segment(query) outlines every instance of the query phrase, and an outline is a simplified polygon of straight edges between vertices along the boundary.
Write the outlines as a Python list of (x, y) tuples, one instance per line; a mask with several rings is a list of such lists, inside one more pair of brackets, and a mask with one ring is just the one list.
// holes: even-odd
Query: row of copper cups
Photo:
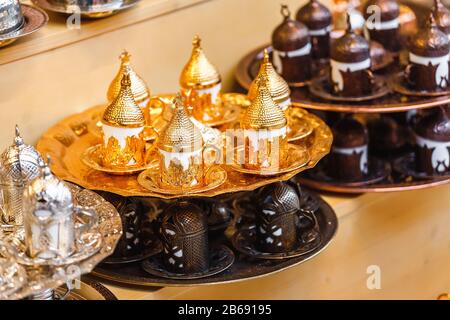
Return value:
[[(312, 0), (298, 11), (296, 20), (292, 19), (288, 7), (282, 6), (283, 21), (272, 33), (272, 59), (275, 69), (294, 87), (305, 86), (314, 100), (329, 103), (331, 111), (333, 105), (352, 104), (368, 101), (375, 106), (385, 96), (395, 92), (391, 99), (426, 99), (438, 96), (448, 96), (449, 60), (450, 44), (447, 35), (450, 12), (437, 0), (423, 25), (422, 32), (412, 35), (410, 27), (406, 33), (401, 31), (399, 4), (394, 0), (375, 0), (366, 2), (365, 13), (370, 5), (376, 5), (380, 10), (380, 21), (371, 25), (366, 21), (361, 31), (355, 25), (352, 15), (347, 12), (347, 28), (341, 37), (331, 37), (331, 12), (317, 1)], [(444, 105), (431, 111), (412, 110), (402, 115), (378, 115), (368, 123), (359, 121), (366, 117), (359, 114), (342, 116), (337, 122), (329, 123), (333, 127), (334, 145), (330, 156), (319, 166), (321, 170), (313, 170), (309, 175), (317, 179), (354, 184), (363, 184), (379, 182), (389, 177), (391, 169), (387, 161), (369, 156), (369, 138), (378, 154), (400, 155), (400, 151), (411, 151), (395, 160), (393, 166), (399, 174), (419, 179), (431, 179), (449, 176), (449, 153), (448, 148), (450, 140), (448, 106)], [(381, 43), (385, 54), (395, 57), (387, 73), (377, 74), (372, 70), (377, 63), (373, 53), (373, 39)], [(400, 148), (409, 144), (410, 148)]]

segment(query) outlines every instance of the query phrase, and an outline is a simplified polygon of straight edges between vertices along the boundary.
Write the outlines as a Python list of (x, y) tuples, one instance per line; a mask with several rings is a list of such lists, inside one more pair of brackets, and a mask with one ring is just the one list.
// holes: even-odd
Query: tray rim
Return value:
[[(249, 185), (243, 186), (236, 186), (225, 189), (217, 188), (204, 193), (180, 195), (166, 195), (144, 190), (134, 192), (127, 189), (111, 188), (111, 186), (105, 188), (98, 185), (94, 185), (69, 172), (69, 169), (65, 168), (65, 164), (62, 160), (66, 155), (68, 148), (54, 137), (55, 133), (62, 128), (71, 130), (75, 130), (70, 125), (78, 122), (75, 120), (91, 119), (91, 115), (105, 106), (101, 104), (87, 109), (81, 112), (69, 116), (61, 120), (46, 130), (37, 142), (37, 150), (44, 154), (48, 153), (58, 160), (53, 161), (52, 166), (52, 171), (60, 178), (64, 180), (75, 184), (87, 189), (95, 191), (105, 191), (126, 197), (154, 197), (162, 199), (173, 199), (183, 197), (195, 197), (200, 198), (217, 196), (223, 194), (244, 191), (252, 191), (267, 184), (278, 181), (284, 181), (289, 179), (303, 171), (312, 168), (330, 152), (333, 140), (333, 136), (331, 130), (322, 119), (315, 115), (308, 113), (312, 120), (318, 124), (314, 129), (322, 132), (322, 137), (326, 137), (319, 141), (321, 149), (311, 155), (311, 158), (307, 165), (290, 172), (271, 177), (261, 177), (255, 182)], [(54, 145), (50, 149), (50, 140)], [(88, 133), (88, 125), (84, 124)], [(246, 95), (234, 94), (244, 97)], [(76, 135), (78, 139), (81, 135)], [(311, 148), (308, 149), (311, 153)]]
[(298, 182), (302, 185), (317, 191), (324, 192), (328, 192), (336, 194), (353, 194), (376, 193), (400, 192), (405, 191), (418, 190), (436, 187), (448, 184), (450, 183), (450, 178), (418, 181), (418, 180), (410, 183), (406, 182), (387, 184), (377, 184), (377, 183), (365, 186), (345, 186), (334, 183), (330, 183), (321, 181), (318, 181), (304, 177), (298, 177)]
[[(307, 109), (323, 111), (329, 111), (349, 113), (389, 113), (406, 111), (416, 109), (424, 109), (439, 106), (445, 104), (450, 103), (450, 95), (443, 95), (438, 97), (429, 97), (421, 102), (401, 103), (403, 102), (394, 103), (384, 107), (377, 105), (333, 104), (333, 102), (315, 102), (295, 101), (295, 97), (292, 97), (292, 106)], [(235, 77), (239, 85), (246, 90), (248, 90), (252, 80), (249, 74), (248, 69), (254, 59), (262, 50), (271, 44), (266, 44), (254, 49), (243, 57), (239, 62), (236, 68)]]

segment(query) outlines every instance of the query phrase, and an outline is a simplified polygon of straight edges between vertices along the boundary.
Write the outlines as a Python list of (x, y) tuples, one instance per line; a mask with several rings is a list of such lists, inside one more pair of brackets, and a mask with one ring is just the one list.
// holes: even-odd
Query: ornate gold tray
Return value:
[[(361, 102), (350, 102), (336, 101), (332, 102), (318, 98), (309, 92), (308, 88), (300, 88), (295, 86), (291, 86), (292, 93), (291, 97), (293, 106), (303, 108), (316, 110), (340, 112), (357, 113), (401, 112), (416, 109), (421, 109), (428, 108), (450, 103), (450, 95), (439, 96), (435, 97), (415, 96), (409, 96), (395, 92), (391, 92), (383, 97), (369, 101)], [(241, 87), (248, 90), (259, 69), (260, 62), (262, 59), (262, 51), (267, 45), (254, 50), (241, 59), (237, 67), (235, 77)]]
[[(90, 131), (93, 121), (97, 121), (99, 113), (105, 106), (97, 106), (78, 114), (73, 115), (63, 120), (44, 133), (37, 145), (37, 149), (43, 154), (49, 154), (52, 158), (52, 171), (62, 179), (79, 185), (90, 190), (105, 191), (127, 197), (132, 196), (155, 197), (170, 199), (180, 197), (176, 195), (163, 195), (149, 191), (138, 184), (137, 175), (127, 176), (114, 176), (90, 169), (81, 161), (81, 154), (89, 147), (101, 143), (101, 138)], [(226, 193), (241, 191), (249, 191), (280, 180), (288, 180), (300, 172), (313, 167), (330, 151), (332, 140), (332, 132), (320, 118), (308, 113), (306, 118), (314, 129), (313, 133), (306, 138), (297, 142), (305, 145), (310, 153), (311, 159), (307, 165), (291, 172), (272, 177), (264, 177), (248, 175), (234, 171), (229, 166), (225, 166), (228, 178), (226, 182), (219, 187), (210, 191), (190, 196), (210, 197)], [(247, 103), (246, 96), (235, 94), (227, 96), (230, 101), (243, 104)], [(298, 109), (302, 114), (306, 111)]]

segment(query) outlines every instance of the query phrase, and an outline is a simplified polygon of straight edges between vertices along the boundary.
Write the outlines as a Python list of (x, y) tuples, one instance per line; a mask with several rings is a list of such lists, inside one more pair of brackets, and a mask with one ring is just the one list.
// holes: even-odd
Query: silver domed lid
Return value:
[(41, 175), (31, 181), (26, 187), (24, 195), (24, 202), (28, 204), (28, 208), (34, 208), (38, 210), (47, 210), (56, 215), (60, 214), (64, 215), (68, 212), (70, 213), (73, 211), (67, 209), (73, 207), (72, 193), (67, 185), (62, 181), (52, 174), (49, 167), (50, 163), (50, 159), (49, 157), (46, 165), (41, 159), (40, 163)]
[(15, 31), (19, 29), (23, 26), (24, 22), (24, 18), (22, 13), (21, 6), (19, 0), (0, 0), (0, 34), (7, 34), (11, 32)]
[(39, 163), (42, 159), (38, 151), (32, 146), (25, 144), (20, 134), (18, 126), (15, 127), (16, 135), (14, 141), (14, 143), (3, 152), (0, 157), (0, 165), (3, 177), (5, 180), (18, 184), (23, 184), (39, 175)]

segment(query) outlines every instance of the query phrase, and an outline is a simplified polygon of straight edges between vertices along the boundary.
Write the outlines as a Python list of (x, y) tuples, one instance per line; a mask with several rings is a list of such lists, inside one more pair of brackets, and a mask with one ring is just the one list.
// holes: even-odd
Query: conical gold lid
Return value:
[(141, 127), (145, 125), (145, 119), (141, 109), (136, 103), (132, 95), (131, 86), (130, 75), (125, 71), (121, 81), (121, 88), (118, 95), (106, 109), (103, 115), (102, 121), (106, 124), (119, 127)]
[(188, 116), (182, 96), (179, 93), (174, 100), (175, 108), (173, 111), (173, 116), (166, 127), (161, 134), (158, 140), (158, 146), (159, 148), (169, 152), (186, 152), (195, 151), (203, 147), (203, 141), (201, 132), (193, 123)]
[(201, 47), (201, 40), (199, 36), (195, 36), (193, 40), (193, 48), (191, 56), (188, 62), (185, 66), (181, 74), (180, 79), (180, 84), (182, 88), (188, 89), (192, 88), (199, 89), (211, 86), (221, 82), (221, 78), (219, 73), (215, 66), (210, 63)]
[(150, 97), (150, 91), (147, 85), (143, 79), (134, 71), (130, 64), (130, 54), (125, 50), (120, 56), (121, 61), (121, 65), (119, 70), (117, 74), (111, 83), (108, 90), (107, 94), (107, 98), (109, 102), (113, 101), (118, 95), (120, 91), (121, 87), (121, 81), (125, 72), (126, 72), (130, 75), (131, 87), (131, 91), (136, 103), (140, 104), (142, 102), (146, 100)]
[(269, 59), (269, 55), (267, 49), (264, 52), (264, 56), (258, 75), (254, 80), (251, 85), (249, 89), (248, 96), (250, 100), (255, 99), (258, 93), (258, 84), (257, 86), (258, 79), (262, 76), (266, 76), (268, 83), (268, 87), (273, 100), (277, 102), (279, 101), (283, 101), (290, 97), (291, 92), (288, 83), (277, 73)]
[(270, 94), (268, 87), (268, 81), (265, 75), (259, 77), (257, 84), (257, 96), (251, 103), (251, 104), (247, 109), (241, 123), (241, 128), (246, 129), (270, 129), (268, 130), (281, 128), (287, 125), (287, 120), (284, 111), (275, 103)]

